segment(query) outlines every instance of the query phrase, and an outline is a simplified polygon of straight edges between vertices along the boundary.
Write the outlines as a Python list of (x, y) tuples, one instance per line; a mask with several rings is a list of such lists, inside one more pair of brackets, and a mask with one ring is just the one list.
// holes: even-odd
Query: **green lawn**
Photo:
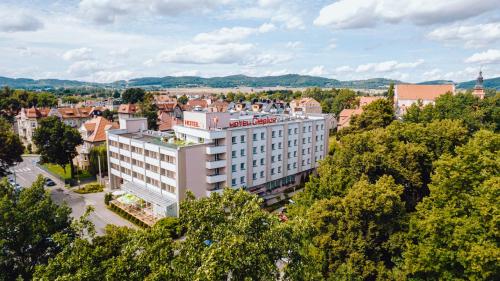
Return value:
[[(43, 164), (43, 166), (52, 173), (57, 175), (62, 178), (62, 179), (67, 180), (71, 179), (70, 172), (70, 168), (69, 164), (67, 165), (65, 170), (59, 165), (48, 163)], [(91, 176), (88, 171), (82, 170), (84, 171), (78, 171), (80, 172), (79, 177), (81, 179), (92, 178), (92, 174)], [(78, 177), (75, 173), (75, 178), (79, 178)]]

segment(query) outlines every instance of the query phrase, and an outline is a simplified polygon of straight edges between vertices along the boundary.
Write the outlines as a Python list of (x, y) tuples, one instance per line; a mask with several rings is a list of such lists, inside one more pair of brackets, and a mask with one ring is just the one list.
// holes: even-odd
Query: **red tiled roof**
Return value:
[(450, 84), (444, 85), (426, 85), (404, 84), (397, 84), (396, 87), (397, 100), (434, 100), (441, 95), (445, 94), (448, 92), (454, 93), (454, 85)]
[(85, 141), (92, 142), (98, 142), (105, 141), (106, 139), (106, 130), (107, 130), (111, 128), (117, 128), (119, 127), (117, 123), (111, 122), (105, 118), (103, 117), (97, 117), (84, 123), (84, 125), (87, 131), (91, 132), (91, 133), (85, 140)]
[(187, 102), (187, 105), (193, 108), (197, 106), (199, 106), (203, 108), (206, 108), (208, 106), (208, 102), (206, 100), (198, 99), (192, 99)]
[(30, 118), (40, 118), (47, 117), (50, 111), (50, 109), (48, 108), (40, 108), (30, 107), (32, 108), (22, 109), (23, 110), (24, 110), (27, 117)]
[(122, 104), (119, 106), (118, 113), (122, 113), (131, 114), (135, 113), (139, 110), (137, 105), (135, 104)]

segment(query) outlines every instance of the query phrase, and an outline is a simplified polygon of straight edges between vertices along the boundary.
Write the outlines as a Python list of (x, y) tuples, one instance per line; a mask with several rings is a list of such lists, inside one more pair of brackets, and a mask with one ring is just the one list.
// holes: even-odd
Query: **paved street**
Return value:
[(58, 203), (66, 202), (72, 209), (72, 216), (76, 218), (80, 217), (85, 211), (88, 206), (93, 206), (95, 210), (89, 217), (94, 224), (98, 234), (103, 234), (105, 226), (108, 224), (113, 224), (121, 226), (125, 226), (134, 227), (134, 225), (107, 209), (104, 203), (104, 196), (105, 192), (86, 194), (78, 194), (65, 188), (63, 182), (36, 166), (35, 163), (39, 160), (38, 156), (28, 156), (22, 158), (25, 160), (10, 170), (15, 172), (16, 181), (23, 187), (30, 186), (36, 179), (39, 174), (41, 174), (54, 180), (54, 182), (58, 185), (48, 188), (54, 201)]

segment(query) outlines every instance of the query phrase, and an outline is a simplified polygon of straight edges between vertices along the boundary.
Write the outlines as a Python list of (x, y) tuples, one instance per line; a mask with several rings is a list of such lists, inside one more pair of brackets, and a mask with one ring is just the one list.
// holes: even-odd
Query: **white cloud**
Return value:
[(258, 5), (262, 7), (275, 7), (280, 5), (284, 1), (280, 0), (258, 0)]
[(317, 65), (319, 66), (314, 66), (314, 67), (308, 70), (306, 69), (301, 72), (301, 74), (312, 76), (323, 76), (328, 74), (324, 66), (322, 65)]
[(314, 24), (320, 26), (328, 26), (339, 29), (348, 28), (359, 28), (372, 27), (381, 22), (388, 23), (398, 23), (402, 21), (409, 21), (418, 25), (427, 25), (431, 24), (451, 22), (477, 16), (483, 13), (499, 8), (498, 0), (483, 0), (479, 2), (475, 0), (449, 0), (445, 1), (425, 0), (340, 0), (322, 8), (318, 17), (314, 20)]
[(198, 70), (183, 70), (181, 71), (177, 71), (171, 74), (171, 76), (181, 77), (182, 76), (200, 76), (200, 71)]
[(298, 41), (291, 41), (287, 42), (285, 46), (286, 46), (286, 48), (292, 49), (296, 49), (302, 46), (302, 42)]
[(304, 29), (305, 25), (302, 17), (302, 13), (300, 9), (288, 1), (276, 1), (270, 0), (268, 1), (261, 1), (255, 6), (250, 6), (238, 7), (229, 11), (226, 11), (223, 15), (224, 18), (234, 20), (251, 19), (268, 20), (282, 28), (291, 29)]
[(4, 5), (0, 5), (0, 32), (21, 32), (36, 31), (43, 28), (44, 26), (43, 22), (39, 19), (32, 13), (28, 12), (28, 11), (13, 7)]
[(355, 71), (359, 73), (368, 72), (376, 72), (380, 73), (385, 72), (389, 72), (401, 69), (410, 68), (414, 68), (420, 65), (425, 61), (421, 59), (414, 62), (412, 62), (402, 63), (394, 60), (381, 62), (377, 63), (371, 63), (363, 64), (358, 66)]
[(441, 79), (442, 71), (442, 70), (438, 68), (434, 68), (434, 69), (424, 72), (422, 75), (425, 79), (436, 80), (437, 80)]
[(229, 43), (227, 44), (186, 44), (172, 50), (166, 50), (160, 53), (157, 59), (160, 62), (165, 62), (185, 64), (234, 64), (250, 66), (255, 66), (272, 65), (281, 63), (291, 59), (290, 55), (283, 53), (269, 53), (259, 52), (253, 44), (233, 43)]
[(74, 76), (79, 78), (88, 76), (95, 72), (105, 69), (104, 65), (96, 61), (89, 60), (86, 60), (82, 61), (78, 61), (70, 65), (67, 71), (70, 74), (74, 75)]
[(488, 50), (483, 52), (477, 53), (474, 54), (465, 60), (465, 62), (469, 63), (484, 64), (491, 64), (500, 63), (500, 49), (490, 49)]
[(230, 0), (144, 0), (140, 1), (136, 0), (81, 0), (79, 4), (79, 9), (84, 16), (99, 24), (108, 24), (113, 23), (123, 16), (130, 15), (153, 14), (165, 16), (176, 16), (183, 13), (190, 12), (208, 11), (220, 5), (224, 5), (230, 2)]
[(343, 73), (352, 72), (355, 70), (351, 67), (346, 65), (347, 66), (341, 66), (334, 69), (334, 72), (337, 73)]
[(187, 44), (172, 50), (167, 50), (160, 53), (159, 60), (165, 62), (192, 64), (209, 64), (213, 63), (222, 64), (242, 63), (242, 59), (255, 47), (251, 44), (247, 44), (229, 43), (230, 44), (218, 45), (209, 45)]
[(495, 42), (500, 41), (500, 22), (495, 22), (491, 23), (470, 25), (464, 25), (458, 24), (441, 27), (434, 30), (428, 34), (429, 39), (448, 42), (453, 42), (461, 44), (465, 44), (466, 47), (483, 47)]
[(245, 27), (235, 27), (229, 28), (225, 27), (211, 32), (204, 33), (200, 33), (195, 36), (193, 40), (196, 42), (209, 43), (225, 43), (236, 42), (244, 39), (254, 34), (265, 33), (269, 32), (275, 29), (275, 27), (273, 24), (265, 23), (260, 26), (255, 28)]
[(62, 56), (63, 59), (69, 61), (89, 60), (92, 56), (92, 48), (83, 47), (82, 48), (74, 49), (66, 51)]
[(113, 82), (121, 80), (127, 80), (131, 79), (134, 75), (134, 73), (130, 71), (126, 70), (118, 70), (116, 71), (99, 71), (95, 73), (94, 73), (89, 77), (90, 81), (105, 83)]

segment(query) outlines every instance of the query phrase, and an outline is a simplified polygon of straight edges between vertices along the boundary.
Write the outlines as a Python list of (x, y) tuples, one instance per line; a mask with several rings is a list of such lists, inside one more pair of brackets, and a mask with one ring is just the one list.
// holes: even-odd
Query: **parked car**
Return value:
[(53, 180), (49, 178), (45, 178), (45, 185), (48, 186), (55, 186), (56, 184)]

